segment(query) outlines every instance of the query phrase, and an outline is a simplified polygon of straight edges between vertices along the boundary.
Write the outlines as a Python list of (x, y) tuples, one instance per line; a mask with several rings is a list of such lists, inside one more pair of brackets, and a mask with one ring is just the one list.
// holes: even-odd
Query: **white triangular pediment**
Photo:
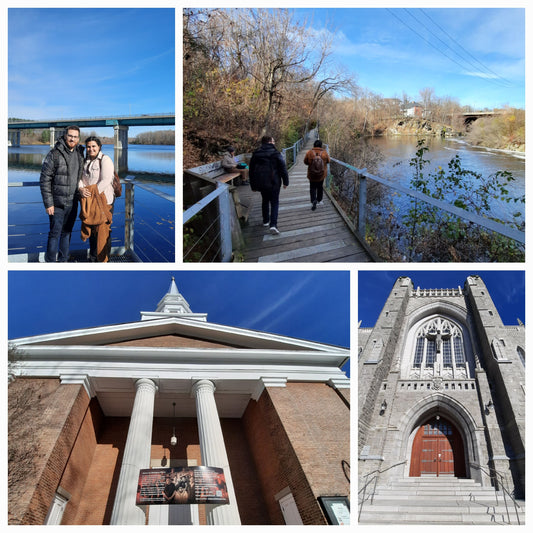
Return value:
[(130, 341), (138, 339), (160, 337), (172, 335), (192, 338), (223, 345), (246, 349), (276, 350), (334, 351), (345, 352), (344, 348), (270, 333), (210, 323), (172, 316), (168, 318), (158, 318), (136, 322), (81, 329), (16, 339), (10, 341), (10, 346), (17, 347), (34, 345), (83, 346), (102, 346)]

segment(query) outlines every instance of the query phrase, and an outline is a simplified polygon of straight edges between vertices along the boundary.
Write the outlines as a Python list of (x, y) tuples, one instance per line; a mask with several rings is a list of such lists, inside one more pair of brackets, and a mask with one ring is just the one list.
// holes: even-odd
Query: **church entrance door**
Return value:
[(450, 422), (437, 415), (420, 426), (415, 435), (412, 448), (410, 472), (410, 477), (431, 476), (448, 476), (465, 477), (465, 469), (464, 448), (462, 438), (456, 427)]

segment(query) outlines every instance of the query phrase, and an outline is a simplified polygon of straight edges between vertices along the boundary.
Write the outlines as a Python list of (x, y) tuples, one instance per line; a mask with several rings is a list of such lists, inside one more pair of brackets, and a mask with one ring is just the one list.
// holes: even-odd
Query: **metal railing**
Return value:
[[(398, 247), (399, 253), (403, 253), (401, 240), (407, 231), (406, 227), (401, 228), (401, 221), (395, 213), (399, 208), (393, 205), (393, 198), (402, 195), (427, 204), (439, 210), (447, 215), (464, 220), (471, 225), (475, 225), (507, 238), (516, 243), (522, 249), (525, 244), (525, 232), (465, 210), (443, 201), (371, 174), (365, 169), (359, 169), (342, 161), (331, 158), (330, 169), (327, 182), (327, 189), (336, 207), (344, 216), (352, 230), (363, 244), (368, 248), (371, 253), (376, 253), (372, 246), (373, 242), (395, 239), (394, 246)], [(390, 193), (386, 200), (391, 202), (386, 208), (380, 207), (376, 208), (380, 197), (379, 187), (385, 187)], [(372, 181), (379, 190), (369, 197), (368, 181)], [(368, 238), (369, 227), (375, 234), (372, 238)], [(381, 255), (378, 250), (376, 255)]]
[[(223, 183), (218, 183), (217, 188), (192, 206), (185, 210), (183, 214), (184, 238), (183, 262), (213, 262), (217, 261), (224, 262), (231, 262), (233, 250), (231, 228), (231, 211), (234, 207), (230, 194), (230, 187)], [(206, 222), (199, 220), (200, 217), (207, 213), (210, 208), (211, 212)], [(188, 175), (195, 175), (189, 171)]]
[(495, 489), (496, 499), (496, 503), (499, 504), (498, 490), (502, 491), (504, 504), (506, 510), (507, 524), (511, 524), (511, 521), (507, 497), (510, 498), (514, 506), (518, 526), (520, 524), (519, 509), (521, 508), (513, 495), (508, 489), (506, 479), (501, 472), (500, 472), (493, 467), (486, 468), (476, 463), (469, 463), (470, 467), (479, 470), (487, 475), (492, 481)]
[[(402, 461), (382, 470), (377, 469), (368, 473), (364, 477), (365, 481), (363, 487), (358, 491), (359, 501), (359, 511), (358, 518), (360, 518), (362, 511), (364, 503), (369, 499), (372, 506), (376, 490), (377, 484), (380, 474), (381, 474), (391, 469), (396, 467), (407, 463), (407, 461)], [(367, 497), (367, 488), (373, 483), (373, 488), (371, 493)], [(368, 479), (368, 477), (373, 475), (375, 474), (372, 478)]]
[(293, 167), (296, 162), (297, 155), (303, 150), (309, 139), (316, 138), (316, 129), (314, 129), (305, 133), (302, 138), (298, 139), (292, 146), (282, 149), (281, 152), (284, 158), (288, 170)]
[[(117, 240), (112, 244), (111, 256), (120, 256), (134, 262), (141, 262), (138, 253), (142, 249), (151, 247), (150, 239), (144, 239), (143, 247), (139, 248), (139, 240), (143, 240), (143, 233), (138, 231), (135, 235), (135, 220), (138, 225), (147, 226), (146, 222), (139, 216), (139, 210), (135, 211), (135, 188), (142, 188), (148, 192), (162, 197), (174, 203), (174, 197), (160, 192), (152, 187), (134, 181), (134, 177), (127, 177), (121, 180), (123, 186), (124, 212), (114, 211), (113, 217), (112, 235), (123, 234), (124, 237)], [(38, 238), (45, 243), (48, 232), (48, 222), (40, 223), (8, 224), (10, 232), (19, 231), (17, 234), (10, 233), (9, 236), (29, 240), (33, 238)], [(25, 244), (16, 250), (12, 248), (8, 250), (8, 262), (27, 262), (36, 255), (38, 260), (44, 252), (31, 252)], [(164, 242), (168, 249), (174, 250), (176, 244), (172, 242), (155, 227), (150, 226), (150, 231), (159, 242)], [(8, 183), (8, 188), (29, 187), (39, 187), (40, 182), (12, 182)], [(155, 260), (169, 262), (175, 259), (168, 257), (159, 250), (154, 249), (149, 251), (150, 255), (157, 256)], [(9, 202), (10, 206), (30, 205), (34, 204), (42, 207), (42, 203), (40, 199), (33, 201)], [(71, 245), (71, 254), (81, 259), (86, 250), (78, 251)], [(122, 218), (124, 215), (124, 225), (123, 230), (115, 225), (116, 220)], [(76, 221), (75, 232), (79, 229)], [(147, 206), (142, 210), (150, 210)], [(137, 245), (137, 252), (134, 250)]]

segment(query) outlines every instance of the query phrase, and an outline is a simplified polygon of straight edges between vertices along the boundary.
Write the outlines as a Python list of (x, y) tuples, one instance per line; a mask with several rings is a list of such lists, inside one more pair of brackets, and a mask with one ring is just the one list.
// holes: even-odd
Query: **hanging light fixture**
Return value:
[[(177, 438), (175, 432), (175, 427), (173, 427), (173, 434), (170, 440), (170, 444), (174, 447), (177, 443)], [(176, 404), (177, 403), (173, 402), (173, 415), (175, 421), (175, 408)]]

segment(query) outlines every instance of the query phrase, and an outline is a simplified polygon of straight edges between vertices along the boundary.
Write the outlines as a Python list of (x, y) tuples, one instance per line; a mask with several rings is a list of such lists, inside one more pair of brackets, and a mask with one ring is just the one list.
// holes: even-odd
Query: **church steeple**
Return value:
[(141, 319), (145, 320), (171, 317), (188, 318), (205, 321), (207, 320), (207, 314), (203, 313), (194, 313), (192, 312), (188, 303), (179, 291), (175, 282), (175, 278), (172, 277), (170, 286), (167, 292), (159, 302), (155, 312), (141, 312)]

